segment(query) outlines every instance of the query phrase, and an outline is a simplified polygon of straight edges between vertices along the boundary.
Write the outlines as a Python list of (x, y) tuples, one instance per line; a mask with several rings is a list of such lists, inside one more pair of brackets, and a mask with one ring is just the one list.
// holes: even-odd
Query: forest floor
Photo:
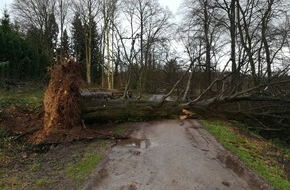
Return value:
[(29, 131), (34, 128), (38, 128), (42, 124), (41, 113), (35, 112), (24, 111), (22, 107), (14, 106), (10, 106), (1, 110), (0, 129), (0, 189), (16, 189), (14, 190), (23, 189), (79, 189), (85, 182), (98, 163), (106, 157), (111, 148), (118, 140), (113, 138), (116, 136), (121, 136), (125, 138), (129, 135), (135, 126), (131, 123), (100, 126), (87, 126), (82, 133), (77, 133), (80, 131), (71, 131), (72, 135), (67, 135), (61, 143), (60, 135), (57, 139), (51, 139), (53, 143), (45, 143), (41, 145), (34, 145), (30, 144), (30, 137), (33, 137)]
[[(85, 128), (61, 132), (59, 136), (39, 146), (31, 145), (34, 130), (41, 128), (43, 120), (42, 104), (43, 96), (43, 90), (34, 91), (30, 89), (24, 91), (4, 92), (0, 94), (0, 189), (80, 189), (84, 187), (88, 189), (106, 189), (107, 183), (114, 177), (119, 178), (122, 171), (122, 166), (132, 167), (132, 174), (144, 171), (145, 176), (142, 183), (129, 177), (118, 184), (118, 182), (114, 183), (120, 189), (139, 189), (143, 187), (147, 189), (158, 187), (157, 179), (162, 178), (157, 171), (172, 174), (172, 177), (165, 180), (175, 187), (185, 188), (189, 181), (199, 180), (199, 186), (193, 185), (198, 189), (216, 187), (220, 189), (232, 189), (238, 186), (248, 189), (255, 189), (253, 182), (247, 178), (254, 179), (239, 159), (226, 150), (194, 120), (183, 121), (173, 120), (166, 120), (93, 126), (86, 126)], [(236, 142), (234, 137), (230, 137), (230, 143), (242, 149), (256, 149), (254, 144), (250, 148), (247, 142), (252, 143), (249, 139), (254, 139), (259, 142), (262, 154), (253, 154), (253, 160), (262, 157), (270, 157), (274, 160), (280, 159), (279, 166), (285, 170), (282, 177), (287, 180), (284, 184), (289, 185), (289, 153), (282, 152), (275, 148), (271, 148), (265, 140), (252, 135), (239, 128), (235, 127), (234, 131), (245, 136), (245, 140), (240, 143)], [(207, 161), (211, 162), (212, 168), (222, 168), (226, 175), (218, 175), (212, 184), (206, 180), (215, 178), (211, 176), (192, 176), (189, 168), (196, 163), (195, 167), (200, 167), (199, 175), (212, 173), (215, 169), (205, 172), (202, 166), (208, 165)], [(182, 173), (189, 173), (185, 181), (174, 175), (177, 170)], [(272, 161), (266, 160), (265, 163), (258, 162), (259, 165), (265, 165), (271, 169)], [(254, 184), (264, 185), (264, 181), (257, 178)], [(240, 167), (246, 174), (241, 178)], [(206, 160), (199, 164), (195, 159)], [(183, 154), (178, 163), (174, 157), (178, 158)], [(150, 160), (158, 163), (150, 165)], [(110, 168), (114, 162), (118, 162), (114, 167)], [(157, 148), (162, 147), (163, 152)], [(163, 161), (168, 163), (163, 166)], [(139, 170), (141, 166), (146, 168)], [(112, 159), (112, 162), (105, 162)], [(96, 181), (101, 182), (96, 185)], [(148, 164), (143, 166), (144, 162)]]

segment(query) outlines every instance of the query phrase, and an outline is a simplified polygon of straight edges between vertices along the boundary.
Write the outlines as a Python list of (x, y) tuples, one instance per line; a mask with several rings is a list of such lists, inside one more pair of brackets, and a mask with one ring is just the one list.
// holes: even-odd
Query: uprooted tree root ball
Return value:
[(48, 87), (45, 93), (44, 100), (44, 117), (43, 130), (37, 135), (38, 142), (53, 135), (55, 135), (61, 131), (74, 128), (80, 126), (81, 122), (80, 96), (79, 88), (82, 83), (80, 64), (73, 62), (69, 62), (64, 64), (53, 66), (55, 67), (50, 68), (51, 75), (51, 79)]
[(48, 88), (45, 93), (44, 100), (44, 109), (45, 113), (44, 120), (44, 132), (48, 135), (52, 132), (57, 129), (70, 129), (76, 126), (79, 126), (81, 121), (80, 96), (79, 89), (82, 81), (81, 76), (80, 69), (78, 64), (73, 62), (69, 62), (66, 64), (58, 65), (52, 68), (51, 71), (52, 77), (49, 84)]

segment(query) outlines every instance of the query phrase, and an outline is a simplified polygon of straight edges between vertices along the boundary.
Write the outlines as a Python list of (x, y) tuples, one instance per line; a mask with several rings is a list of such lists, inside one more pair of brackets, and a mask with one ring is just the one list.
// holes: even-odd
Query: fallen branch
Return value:
[(17, 140), (27, 135), (29, 135), (41, 129), (41, 127), (36, 127), (34, 128), (33, 128), (28, 131), (13, 137), (12, 138), (13, 140)]
[(31, 150), (41, 149), (43, 147), (48, 147), (55, 146), (66, 143), (72, 143), (82, 141), (86, 141), (103, 140), (126, 140), (132, 138), (128, 136), (114, 135), (102, 134), (104, 135), (98, 136), (91, 136), (81, 137), (74, 139), (66, 140), (62, 140), (53, 142), (49, 141), (43, 141), (37, 144), (31, 144), (26, 147), (26, 149)]

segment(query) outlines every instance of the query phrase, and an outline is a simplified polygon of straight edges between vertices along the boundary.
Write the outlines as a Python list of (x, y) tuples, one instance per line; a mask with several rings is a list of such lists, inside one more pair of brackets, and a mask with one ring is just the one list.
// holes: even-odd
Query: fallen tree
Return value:
[(133, 121), (153, 119), (160, 118), (177, 118), (181, 111), (183, 106), (178, 102), (171, 101), (165, 102), (161, 105), (157, 102), (144, 101), (132, 100), (112, 100), (110, 101), (98, 100), (94, 102), (91, 102), (89, 107), (84, 105), (82, 112), (83, 112), (83, 116), (85, 123), (89, 124), (98, 123), (116, 122), (127, 121)]
[[(171, 90), (157, 101), (145, 101), (129, 99), (115, 99), (107, 98), (108, 93), (83, 94), (81, 97), (80, 89), (81, 79), (79, 66), (75, 63), (67, 63), (58, 65), (51, 69), (52, 77), (44, 99), (44, 125), (38, 134), (37, 138), (42, 139), (57, 134), (66, 133), (73, 128), (81, 129), (88, 124), (96, 124), (111, 123), (127, 121), (136, 121), (160, 118), (171, 118), (175, 119), (179, 118), (184, 119), (190, 117), (221, 117), (232, 120), (237, 120), (246, 123), (267, 136), (271, 136), (271, 138), (279, 138), (285, 141), (289, 142), (290, 130), (290, 96), (282, 85), (288, 85), (290, 80), (282, 80), (278, 77), (271, 82), (266, 82), (243, 90), (229, 89), (225, 89), (218, 94), (210, 98), (207, 94), (215, 83), (223, 80), (232, 74), (218, 76), (207, 88), (194, 99), (189, 101), (168, 101), (166, 100), (175, 90), (188, 73), (189, 69), (185, 73), (176, 83)], [(184, 110), (189, 110), (189, 112), (195, 114), (184, 114)]]
[[(185, 109), (189, 110), (194, 113), (194, 117), (221, 117), (226, 119), (235, 120), (248, 124), (248, 127), (258, 131), (265, 136), (272, 138), (278, 138), (289, 143), (290, 129), (290, 95), (282, 91), (277, 94), (277, 89), (279, 85), (284, 85), (289, 83), (289, 80), (277, 80), (277, 81), (265, 83), (251, 88), (226, 95), (222, 93), (212, 98), (204, 98), (206, 91), (193, 100), (188, 102), (180, 101), (168, 101), (164, 100), (175, 90), (173, 89), (171, 91), (158, 101), (119, 100), (102, 101), (98, 100), (85, 100), (83, 97), (83, 117), (85, 122), (89, 124), (95, 123), (116, 122), (132, 120), (142, 120), (154, 118), (177, 118), (182, 114), (182, 110)], [(173, 88), (176, 88), (177, 84)]]

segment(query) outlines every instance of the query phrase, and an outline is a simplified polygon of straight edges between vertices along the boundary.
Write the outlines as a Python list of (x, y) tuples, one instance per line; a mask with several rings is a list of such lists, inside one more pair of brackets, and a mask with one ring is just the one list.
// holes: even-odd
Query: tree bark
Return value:
[[(165, 102), (161, 105), (157, 102), (135, 101), (114, 100), (116, 101), (109, 101), (111, 102), (104, 101), (96, 103), (100, 106), (87, 107), (83, 107), (83, 116), (85, 123), (89, 124), (96, 123), (118, 122), (125, 121), (136, 121), (152, 119), (161, 118), (169, 118), (176, 119), (181, 113), (182, 108), (187, 107), (184, 105), (178, 103), (180, 102)], [(90, 105), (94, 105), (91, 102)]]

